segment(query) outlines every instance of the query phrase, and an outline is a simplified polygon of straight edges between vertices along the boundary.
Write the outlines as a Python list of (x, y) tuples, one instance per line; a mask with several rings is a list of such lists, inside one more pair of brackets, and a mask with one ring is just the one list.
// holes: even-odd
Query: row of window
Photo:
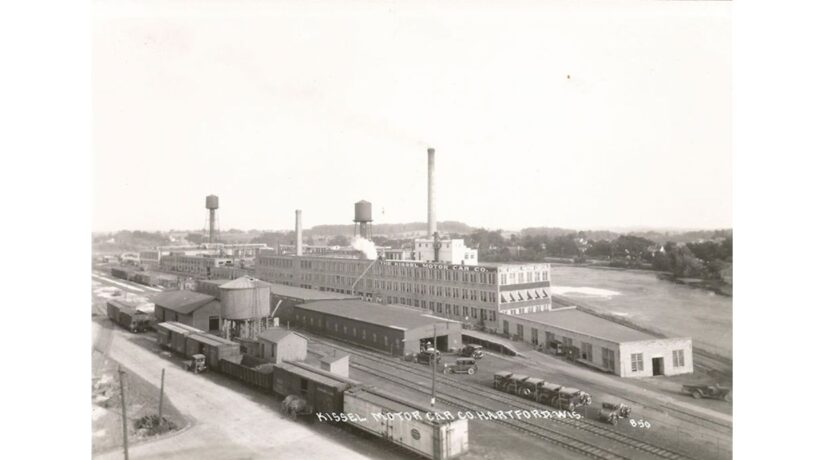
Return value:
[(500, 273), (500, 285), (520, 284), (544, 281), (549, 281), (549, 270), (544, 271), (530, 272), (504, 273)]
[(391, 304), (397, 304), (417, 307), (427, 309), (432, 312), (440, 315), (457, 319), (462, 321), (468, 318), (492, 322), (496, 321), (496, 312), (492, 310), (468, 306), (454, 305), (447, 303), (430, 301), (426, 301), (401, 297), (387, 296), (387, 301)]
[[(301, 323), (313, 327), (323, 327), (327, 330), (336, 332), (336, 334), (342, 332), (343, 336), (350, 337), (356, 339), (360, 338), (363, 342), (371, 339), (372, 344), (377, 345), (381, 343), (384, 348), (391, 349), (390, 344), (390, 338), (386, 335), (382, 335), (383, 340), (379, 342), (377, 334), (373, 332), (370, 337), (368, 337), (366, 328), (359, 329), (355, 326), (350, 327), (346, 325), (341, 325), (336, 321), (327, 319), (325, 325), (321, 319), (315, 320), (314, 316), (302, 315), (297, 314), (295, 319)], [(400, 339), (395, 339), (391, 346), (396, 350), (402, 350)]]

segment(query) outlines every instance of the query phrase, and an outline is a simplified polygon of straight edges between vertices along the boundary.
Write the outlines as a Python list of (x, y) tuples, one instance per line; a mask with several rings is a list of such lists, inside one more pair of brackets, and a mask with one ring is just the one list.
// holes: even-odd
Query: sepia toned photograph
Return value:
[(91, 456), (95, 459), (396, 459), (724, 460), (733, 458), (733, 308), (732, 1), (497, 1), (97, 0), (91, 6), (91, 394)]

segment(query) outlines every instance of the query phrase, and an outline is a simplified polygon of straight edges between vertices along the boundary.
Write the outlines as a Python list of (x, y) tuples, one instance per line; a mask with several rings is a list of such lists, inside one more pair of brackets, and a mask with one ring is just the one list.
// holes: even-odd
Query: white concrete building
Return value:
[(624, 377), (648, 377), (660, 375), (675, 375), (693, 372), (692, 338), (661, 338), (579, 310), (574, 307), (567, 307), (542, 312), (519, 315), (499, 314), (500, 330), (515, 339), (531, 343), (544, 349), (559, 350), (573, 360), (592, 367)]

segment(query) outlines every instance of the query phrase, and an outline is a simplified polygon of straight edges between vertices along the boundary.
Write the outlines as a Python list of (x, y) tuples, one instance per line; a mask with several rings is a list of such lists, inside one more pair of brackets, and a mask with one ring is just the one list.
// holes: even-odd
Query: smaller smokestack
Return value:
[(295, 210), (295, 221), (296, 255), (301, 256), (303, 255), (302, 240), (302, 210)]
[(435, 148), (427, 148), (428, 158), (428, 234), (429, 237), (433, 237), (437, 230), (437, 226), (435, 204)]

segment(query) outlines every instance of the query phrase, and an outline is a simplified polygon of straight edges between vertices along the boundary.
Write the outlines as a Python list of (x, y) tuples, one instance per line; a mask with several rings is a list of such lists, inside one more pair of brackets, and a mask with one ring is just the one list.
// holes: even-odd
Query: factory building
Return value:
[(500, 314), (500, 331), (516, 340), (525, 341), (546, 350), (556, 351), (577, 362), (623, 377), (647, 377), (661, 375), (675, 375), (693, 372), (692, 343), (691, 338), (660, 338), (571, 307), (542, 312), (518, 315)]
[(271, 284), (270, 288), (272, 292), (270, 296), (273, 316), (279, 319), (280, 324), (287, 324), (294, 322), (293, 307), (299, 305), (309, 302), (324, 300), (359, 300), (357, 296), (326, 291), (314, 290), (280, 284)]
[(175, 290), (173, 291), (165, 291), (154, 295), (152, 299), (155, 304), (155, 316), (158, 323), (165, 322), (178, 322), (198, 329), (202, 331), (219, 331), (220, 302), (213, 296), (186, 290)]
[(460, 265), (468, 265), (473, 266), (478, 264), (477, 250), (467, 247), (462, 239), (451, 239), (441, 240), (438, 238), (431, 238), (429, 239), (419, 239), (415, 240), (415, 249), (413, 255), (414, 260), (429, 262), (439, 261), (445, 263)]
[(462, 326), (459, 322), (445, 320), (414, 309), (370, 303), (359, 300), (330, 300), (313, 302), (294, 306), (294, 314), (298, 325), (308, 331), (314, 332), (363, 347), (397, 355), (419, 352), (426, 342), (435, 342), (436, 347), (442, 351), (460, 348)]
[(250, 277), (254, 276), (254, 272), (253, 268), (245, 266), (241, 267), (233, 265), (223, 265), (211, 269), (210, 278), (215, 279), (226, 279), (230, 280), (245, 277)]
[(160, 261), (160, 269), (164, 271), (179, 274), (183, 274), (195, 277), (200, 277), (207, 278), (211, 277), (214, 269), (232, 263), (232, 259), (230, 258), (199, 255), (188, 255), (181, 253), (171, 253), (173, 254), (161, 256)]
[(551, 310), (550, 281), (550, 265), (545, 263), (517, 264), (481, 264), (473, 266), (415, 261), (368, 260), (364, 259), (312, 256), (279, 255), (272, 251), (261, 251), (256, 263), (256, 273), (259, 278), (269, 282), (348, 295), (354, 295), (370, 302), (416, 307), (438, 316), (473, 324), (492, 330), (498, 330), (498, 315), (502, 313), (520, 314)]

